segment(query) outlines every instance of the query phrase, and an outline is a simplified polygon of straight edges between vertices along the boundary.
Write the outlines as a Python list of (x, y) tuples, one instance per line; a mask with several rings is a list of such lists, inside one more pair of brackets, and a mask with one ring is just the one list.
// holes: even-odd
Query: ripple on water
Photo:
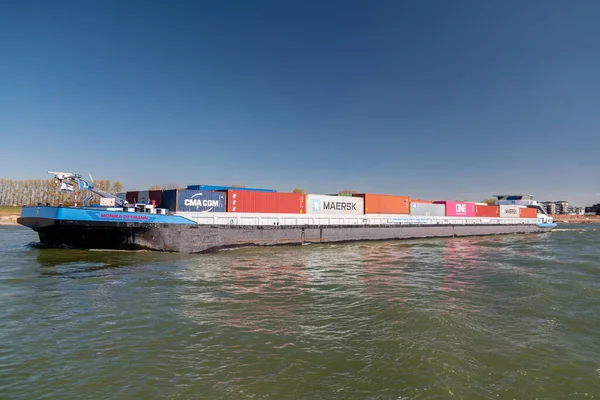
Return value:
[(3, 263), (0, 273), (0, 319), (0, 398), (191, 398), (287, 398), (426, 399), (449, 398), (593, 398), (600, 393), (600, 313), (600, 271), (597, 227), (569, 228), (548, 234), (344, 244), (235, 250), (203, 255), (186, 255), (145, 252), (105, 252), (34, 248), (19, 244), (34, 241), (27, 229), (0, 230), (0, 247)]

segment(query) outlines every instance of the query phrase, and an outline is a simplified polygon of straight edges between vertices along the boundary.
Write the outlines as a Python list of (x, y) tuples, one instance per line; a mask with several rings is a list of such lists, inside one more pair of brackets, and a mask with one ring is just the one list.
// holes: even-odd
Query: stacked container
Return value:
[(163, 191), (163, 207), (173, 211), (198, 212), (226, 212), (226, 192), (218, 192), (178, 189), (172, 189)]
[(419, 216), (439, 216), (444, 217), (446, 214), (445, 204), (422, 203), (418, 202), (411, 202), (410, 211), (410, 215)]
[(491, 217), (498, 218), (499, 216), (499, 206), (495, 206), (485, 205), (476, 204), (475, 207), (475, 216), (480, 217)]
[(475, 204), (471, 202), (445, 201), (435, 201), (434, 204), (441, 204), (445, 205), (445, 212), (446, 216), (451, 217), (475, 217)]
[(338, 214), (355, 215), (364, 214), (364, 199), (359, 197), (320, 195), (310, 194), (306, 196), (306, 213), (313, 214)]
[(537, 218), (537, 209), (535, 208), (520, 208), (519, 210), (519, 214), (520, 218)]
[(364, 214), (410, 214), (410, 200), (408, 196), (385, 195), (379, 194), (355, 194), (352, 196), (364, 199)]
[(520, 213), (519, 211), (520, 207), (515, 205), (501, 205), (499, 206), (500, 210), (500, 217), (503, 218), (518, 218), (520, 217)]
[(131, 204), (138, 202), (138, 191), (130, 191), (126, 192), (126, 201)]
[(306, 196), (303, 194), (287, 193), (269, 192), (256, 192), (240, 190), (227, 190), (227, 212), (234, 212), (263, 213), (285, 213), (302, 214), (306, 212)]
[(186, 187), (189, 190), (215, 191), (225, 191), (230, 190), (247, 191), (270, 192), (278, 192), (273, 189), (249, 188), (245, 188), (228, 186), (208, 185), (190, 185)]

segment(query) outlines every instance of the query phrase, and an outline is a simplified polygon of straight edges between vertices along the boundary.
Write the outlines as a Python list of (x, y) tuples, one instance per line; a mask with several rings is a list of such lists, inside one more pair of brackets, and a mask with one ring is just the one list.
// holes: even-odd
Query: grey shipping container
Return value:
[(443, 204), (414, 203), (411, 203), (410, 208), (410, 215), (419, 216), (445, 216), (445, 205)]
[(163, 206), (172, 211), (199, 212), (226, 212), (226, 199), (227, 197), (225, 192), (217, 192), (193, 190), (165, 190), (163, 194)]

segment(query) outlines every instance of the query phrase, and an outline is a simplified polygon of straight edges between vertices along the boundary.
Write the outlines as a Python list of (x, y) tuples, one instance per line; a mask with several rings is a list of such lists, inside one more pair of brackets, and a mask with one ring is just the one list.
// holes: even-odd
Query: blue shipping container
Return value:
[(227, 186), (202, 185), (201, 185), (191, 185), (187, 186), (187, 190), (193, 190), (216, 191), (239, 190), (251, 191), (266, 192), (277, 192), (276, 190), (272, 189), (248, 188), (243, 188)]
[(165, 190), (163, 193), (163, 203), (164, 207), (172, 211), (197, 212), (226, 212), (226, 193), (220, 192), (203, 191), (195, 190), (174, 190)]

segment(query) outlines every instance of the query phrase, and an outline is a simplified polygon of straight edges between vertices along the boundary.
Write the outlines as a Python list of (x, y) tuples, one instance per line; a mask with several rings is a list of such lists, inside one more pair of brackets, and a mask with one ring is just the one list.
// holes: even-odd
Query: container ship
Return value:
[(86, 205), (85, 199), (80, 206), (52, 206), (48, 205), (24, 206), (17, 222), (36, 231), (41, 242), (48, 245), (92, 249), (147, 250), (190, 253), (212, 252), (220, 249), (250, 246), (291, 245), (360, 241), (455, 237), (486, 235), (537, 233), (549, 231), (557, 225), (552, 220), (530, 195), (497, 195), (496, 205), (459, 201), (418, 200), (405, 196), (365, 193), (342, 195), (283, 193), (268, 189), (255, 189), (221, 186), (193, 185), (183, 189), (132, 192), (113, 194), (100, 190), (77, 174), (50, 171), (61, 190), (78, 190), (91, 192), (86, 199), (91, 200), (94, 194), (100, 197), (100, 205)]

